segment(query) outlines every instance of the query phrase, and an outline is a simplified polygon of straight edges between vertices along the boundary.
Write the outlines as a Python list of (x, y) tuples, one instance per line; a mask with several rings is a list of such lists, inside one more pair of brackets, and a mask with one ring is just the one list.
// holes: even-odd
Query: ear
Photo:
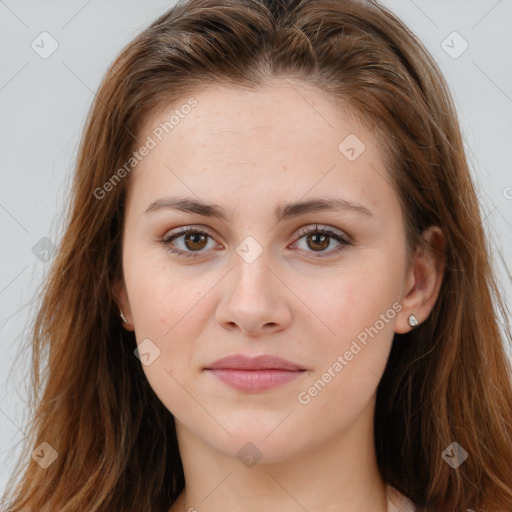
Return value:
[(402, 334), (408, 332), (412, 329), (408, 322), (409, 315), (414, 314), (419, 324), (427, 319), (437, 300), (442, 281), (444, 270), (445, 237), (441, 229), (436, 226), (431, 226), (422, 233), (424, 243), (417, 248), (411, 268), (406, 278), (406, 286), (401, 302), (403, 308), (399, 313), (395, 326), (395, 333)]
[(128, 299), (127, 291), (125, 286), (124, 279), (120, 278), (115, 281), (112, 286), (112, 291), (114, 295), (118, 308), (122, 311), (127, 321), (125, 324), (119, 315), (119, 320), (122, 326), (128, 331), (133, 331), (134, 329), (131, 310)]

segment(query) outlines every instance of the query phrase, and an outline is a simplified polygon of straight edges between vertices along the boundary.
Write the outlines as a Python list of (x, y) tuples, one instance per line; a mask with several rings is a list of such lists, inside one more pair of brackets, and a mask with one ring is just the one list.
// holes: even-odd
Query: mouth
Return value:
[(249, 392), (259, 392), (275, 388), (281, 386), (298, 378), (308, 371), (299, 365), (278, 357), (269, 355), (263, 355), (255, 357), (249, 357), (242, 354), (236, 354), (218, 360), (203, 369), (210, 373), (220, 381), (232, 388), (242, 391)]

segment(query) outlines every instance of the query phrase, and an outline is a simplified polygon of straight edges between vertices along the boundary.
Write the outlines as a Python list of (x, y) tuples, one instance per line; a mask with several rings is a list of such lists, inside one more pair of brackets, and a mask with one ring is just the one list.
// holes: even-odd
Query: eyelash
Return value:
[[(328, 227), (319, 229), (317, 224), (317, 228), (300, 228), (298, 235), (299, 237), (297, 241), (310, 234), (320, 234), (327, 235), (342, 244), (336, 248), (325, 253), (317, 252), (319, 258), (327, 257), (340, 252), (347, 246), (354, 245), (351, 241), (343, 237), (329, 228)], [(191, 227), (185, 227), (178, 232), (171, 233), (164, 237), (161, 242), (170, 253), (178, 256), (191, 257), (198, 257), (202, 251), (183, 251), (179, 249), (172, 248), (170, 244), (173, 240), (187, 234), (204, 234), (213, 239), (213, 236), (207, 231), (198, 229)], [(308, 252), (316, 252), (314, 251), (305, 251)]]

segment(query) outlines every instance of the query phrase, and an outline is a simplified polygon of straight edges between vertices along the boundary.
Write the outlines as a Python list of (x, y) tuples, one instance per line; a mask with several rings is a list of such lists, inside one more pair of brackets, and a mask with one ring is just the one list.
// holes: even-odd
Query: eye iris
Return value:
[[(320, 250), (327, 248), (329, 245), (329, 237), (321, 234), (315, 233), (307, 236), (307, 240), (308, 244), (313, 240), (313, 244), (321, 244)], [(318, 240), (320, 237), (320, 241)], [(318, 249), (318, 245), (317, 246)]]
[[(206, 244), (206, 238), (208, 237), (203, 234), (199, 233), (189, 233), (185, 235), (184, 241), (188, 249), (193, 250), (199, 250), (203, 248)], [(192, 240), (193, 245), (194, 244), (198, 244), (198, 242), (200, 246), (198, 248), (197, 246), (193, 247), (189, 246), (189, 242)]]

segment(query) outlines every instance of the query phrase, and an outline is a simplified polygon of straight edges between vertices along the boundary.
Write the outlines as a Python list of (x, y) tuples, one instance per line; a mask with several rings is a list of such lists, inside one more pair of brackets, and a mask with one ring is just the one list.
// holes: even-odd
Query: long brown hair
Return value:
[[(389, 361), (377, 391), (374, 440), (382, 478), (412, 500), (423, 512), (512, 510), (512, 379), (505, 344), (512, 341), (503, 300), (491, 266), (491, 256), (453, 102), (440, 71), (420, 42), (392, 13), (372, 0), (189, 0), (176, 4), (125, 47), (107, 71), (91, 107), (81, 142), (68, 206), (65, 230), (50, 272), (42, 287), (42, 299), (31, 333), (33, 357), (32, 417), (20, 463), (4, 499), (8, 512), (49, 510), (54, 511), (167, 511), (185, 485), (172, 415), (155, 396), (135, 355), (135, 335), (122, 329), (111, 284), (122, 275), (121, 242), (125, 195), (131, 172), (120, 180), (109, 181), (143, 142), (137, 139), (142, 122), (156, 109), (181, 101), (209, 83), (227, 83), (239, 87), (261, 87), (272, 77), (292, 78), (319, 87), (380, 132), (389, 153), (389, 172), (405, 214), (408, 245), (416, 248), (423, 230), (434, 224), (446, 234), (445, 273), (438, 300), (427, 320), (408, 334), (395, 335)], [(443, 461), (442, 452), (455, 441), (469, 454), (456, 470)], [(45, 441), (59, 456), (44, 470), (29, 455)]]

